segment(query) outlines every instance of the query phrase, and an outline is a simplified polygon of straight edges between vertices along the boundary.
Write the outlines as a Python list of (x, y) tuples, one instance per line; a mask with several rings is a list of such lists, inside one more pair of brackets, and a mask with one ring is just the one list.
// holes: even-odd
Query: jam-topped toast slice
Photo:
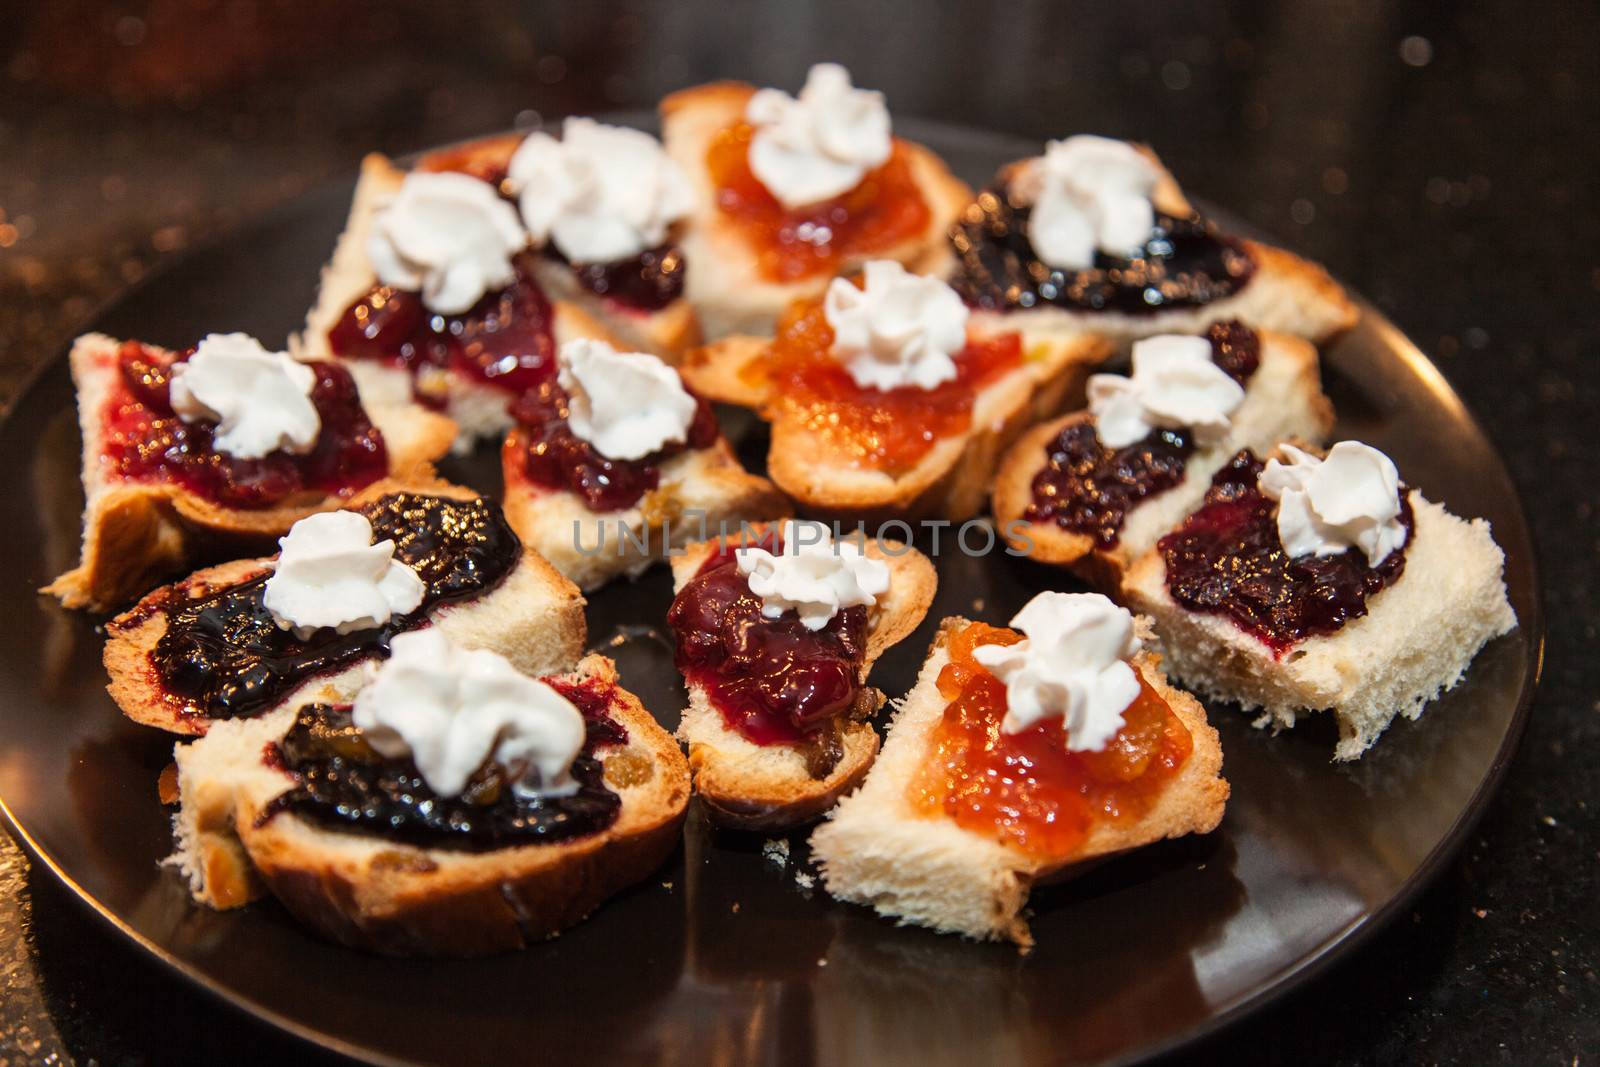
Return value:
[[(80, 564), (43, 589), (69, 607), (110, 611), (203, 559), (260, 551), (307, 514), (338, 508), (368, 486), (383, 479), (414, 481), (432, 478), (432, 461), (448, 452), (456, 430), (451, 420), (412, 404), (369, 406), (344, 368), (331, 362), (298, 363), (268, 352), (244, 335), (212, 336), (185, 353), (92, 333), (76, 340), (70, 355), (82, 442), (81, 474), (85, 503)], [(267, 397), (257, 391), (273, 385), (284, 391)], [(203, 396), (228, 409), (225, 413), (204, 404)], [(175, 400), (173, 381), (188, 378)]]
[[(722, 826), (771, 831), (802, 825), (822, 814), (863, 778), (878, 751), (878, 736), (869, 720), (883, 700), (865, 681), (874, 661), (919, 624), (931, 603), (937, 580), (932, 564), (912, 547), (889, 541), (834, 539), (822, 524), (790, 522), (768, 526), (758, 524), (715, 541), (692, 545), (672, 562), (676, 596), (667, 619), (675, 634), (677, 664), (690, 693), (677, 735), (687, 745), (696, 791), (709, 816)], [(809, 567), (816, 581), (803, 577)]]
[(1321, 343), (1352, 327), (1360, 315), (1356, 306), (1322, 268), (1281, 249), (1226, 233), (1192, 207), (1174, 178), (1147, 147), (1082, 134), (1049, 144), (1043, 155), (1002, 167), (994, 182), (964, 208), (949, 237), (954, 260), (949, 279), (981, 319), (996, 319), (1031, 336), (1088, 330), (1123, 342), (1160, 333), (1199, 333), (1214, 322), (1236, 319), (1256, 328), (1290, 334)]
[[(1317, 352), (1308, 342), (1282, 334), (1261, 333), (1232, 321), (1215, 324), (1199, 337), (1154, 338), (1136, 343), (1133, 378), (1091, 378), (1091, 408), (1036, 425), (1020, 436), (999, 465), (992, 499), (996, 527), (1015, 549), (1037, 561), (1068, 566), (1107, 595), (1117, 596), (1124, 571), (1201, 502), (1213, 476), (1240, 447), (1265, 451), (1290, 438), (1320, 444), (1332, 428), (1333, 408), (1321, 391)], [(1102, 434), (1095, 410), (1111, 423)], [(1216, 370), (1193, 365), (1208, 361)]]
[(1438, 694), (1457, 684), (1482, 646), (1518, 625), (1502, 580), (1504, 557), (1484, 519), (1462, 520), (1403, 483), (1389, 457), (1359, 442), (1337, 443), (1325, 457), (1285, 444), (1263, 461), (1243, 450), (1218, 471), (1200, 506), (1132, 566), (1122, 589), (1131, 605), (1154, 618), (1172, 675), (1194, 690), (1261, 711), (1257, 726), (1291, 727), (1304, 714), (1331, 709), (1340, 729), (1335, 759), (1356, 760), (1373, 744), (1399, 714), (1415, 720)]
[[(1062, 673), (1057, 691), (1073, 693), (1074, 708), (1023, 706), (1020, 687), (1001, 680), (984, 650), (1020, 645), (1023, 634), (953, 617), (942, 624), (913, 690), (899, 703), (879, 757), (860, 788), (844, 799), (810, 838), (828, 892), (901, 921), (983, 940), (1009, 940), (1026, 950), (1033, 942), (1023, 911), (1034, 886), (1070, 875), (1087, 863), (1168, 838), (1212, 831), (1220, 821), (1230, 787), (1220, 776), (1222, 754), (1216, 733), (1195, 698), (1166, 683), (1158, 657), (1145, 650), (1115, 656), (1123, 676), (1110, 680), (1073, 678), (1080, 665), (1058, 650), (1043, 670)], [(1040, 645), (1041, 635), (1030, 629), (1030, 643)]]
[(972, 194), (929, 148), (892, 136), (881, 95), (852, 88), (843, 69), (827, 63), (814, 68), (799, 98), (737, 82), (714, 83), (674, 92), (660, 104), (665, 148), (693, 182), (697, 202), (681, 242), (691, 268), (685, 286), (708, 339), (738, 333), (769, 335), (779, 314), (795, 299), (820, 296), (830, 277), (857, 269), (867, 259), (888, 258), (925, 271), (939, 268), (946, 260), (945, 233)]
[[(365, 157), (345, 228), (323, 273), (317, 299), (301, 334), (290, 340), (296, 353), (319, 358), (336, 357), (351, 371), (369, 404), (378, 407), (416, 402), (449, 415), (458, 425), (463, 450), (477, 438), (496, 437), (510, 427), (509, 404), (554, 375), (554, 354), (561, 343), (580, 337), (615, 340), (591, 311), (544, 289), (544, 257), (532, 248), (515, 210), (492, 186), (463, 172), (404, 172), (380, 154)], [(408, 239), (437, 254), (427, 261), (408, 254)]]
[[(431, 627), (464, 644), (499, 652), (524, 672), (541, 673), (573, 663), (585, 642), (584, 600), (576, 587), (519, 539), (494, 504), (470, 490), (435, 482), (416, 486), (380, 483), (347, 503), (348, 512), (369, 524), (358, 554), (393, 546), (390, 565), (415, 573), (415, 598), (378, 617), (347, 614), (307, 618), (308, 627), (296, 627), (274, 596), (275, 578), (299, 578), (282, 564), (283, 556), (243, 560), (208, 568), (153, 592), (108, 624), (104, 659), (114, 700), (130, 719), (175, 733), (197, 735), (226, 720), (258, 717), (308, 688), (344, 696), (360, 681), (362, 664), (386, 656), (394, 635)], [(370, 591), (313, 556), (321, 581), (302, 590), (315, 609), (333, 611)], [(314, 625), (332, 618), (351, 618), (339, 625)]]
[[(219, 723), (206, 737), (175, 748), (181, 806), (175, 822), (177, 850), (168, 862), (185, 876), (195, 900), (218, 910), (238, 907), (269, 892), (306, 926), (343, 945), (395, 955), (471, 956), (528, 947), (579, 922), (609, 897), (653, 872), (676, 848), (690, 789), (683, 753), (633, 695), (619, 686), (613, 662), (591, 654), (567, 674), (516, 681), (472, 667), (476, 701), (450, 710), (456, 716), (483, 716), (481, 745), (454, 769), (454, 781), (441, 782), (450, 762), (420, 759), (395, 729), (363, 718), (362, 702), (376, 682), (352, 694), (308, 693), (260, 718)], [(508, 736), (533, 744), (553, 725), (570, 736), (562, 788), (528, 790), (518, 776), (529, 750), (506, 745)], [(528, 713), (530, 684), (537, 698), (566, 716), (513, 735)], [(485, 699), (485, 678), (506, 690), (498, 704)]]
[(505, 439), (502, 456), (505, 513), (520, 537), (587, 592), (623, 575), (635, 576), (672, 552), (717, 530), (790, 514), (789, 502), (765, 479), (745, 472), (721, 433), (709, 403), (686, 390), (676, 371), (648, 353), (618, 353), (606, 346), (581, 342), (560, 352), (561, 377), (513, 405), (517, 426)]
[[(996, 462), (1007, 445), (1028, 426), (1081, 401), (1085, 378), (1111, 354), (1110, 344), (1090, 335), (1050, 337), (1034, 342), (1009, 329), (989, 331), (968, 325), (968, 315), (948, 288), (929, 276), (909, 274), (887, 261), (873, 261), (858, 282), (836, 278), (824, 300), (801, 300), (785, 312), (775, 339), (733, 336), (691, 352), (682, 368), (684, 378), (701, 396), (754, 408), (772, 425), (767, 472), (780, 489), (815, 514), (850, 518), (939, 517), (961, 522), (980, 511), (989, 493)], [(899, 320), (899, 306), (914, 307), (912, 327)]]

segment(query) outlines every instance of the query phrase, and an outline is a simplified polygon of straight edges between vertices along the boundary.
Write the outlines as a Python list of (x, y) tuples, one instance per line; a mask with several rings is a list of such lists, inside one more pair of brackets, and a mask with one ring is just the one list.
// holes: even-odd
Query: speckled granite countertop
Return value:
[[(8, 404), (31, 368), (59, 351), (94, 307), (175, 255), (246, 217), (353, 169), (364, 150), (401, 152), (563, 112), (647, 107), (666, 90), (725, 75), (797, 85), (809, 60), (836, 57), (889, 95), (898, 112), (1042, 137), (1087, 129), (1152, 142), (1191, 192), (1245, 216), (1367, 294), (1433, 356), (1500, 446), (1522, 491), (1541, 551), (1549, 629), (1544, 683), (1522, 748), (1499, 796), (1458, 860), (1408, 915), (1307, 989), (1192, 1053), (1200, 1063), (1580, 1063), (1600, 1047), (1600, 838), (1590, 800), (1600, 779), (1600, 662), (1597, 633), (1594, 415), (1600, 405), (1600, 200), (1594, 132), (1600, 125), (1600, 8), (1566, 1), (1537, 12), (1509, 2), (1278, 5), (1137, 3), (1096, 7), (823, 3), (536, 5), (505, 2), (271, 5), (250, 0), (80, 0), (0, 15), (0, 367), (0, 399)], [(106, 931), (0, 835), (0, 1063), (280, 1062), (305, 1052), (180, 985)]]

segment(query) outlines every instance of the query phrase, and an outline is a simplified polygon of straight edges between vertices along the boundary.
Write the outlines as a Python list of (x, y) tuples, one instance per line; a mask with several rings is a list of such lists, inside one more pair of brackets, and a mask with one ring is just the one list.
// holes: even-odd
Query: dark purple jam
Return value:
[(301, 454), (279, 450), (257, 459), (241, 459), (217, 451), (213, 445), (214, 426), (207, 422), (186, 422), (173, 411), (170, 398), (171, 367), (192, 357), (194, 349), (169, 357), (136, 342), (126, 342), (118, 352), (119, 386), (104, 410), (102, 429), (106, 456), (122, 479), (173, 482), (208, 500), (229, 508), (256, 509), (270, 507), (299, 496), (349, 495), (386, 475), (389, 457), (381, 434), (368, 418), (348, 370), (330, 362), (309, 363), (316, 377), (310, 397), (320, 419), (320, 431), (311, 451)]
[(1082, 271), (1061, 271), (1039, 261), (1026, 234), (1031, 206), (1014, 203), (1004, 191), (991, 188), (981, 193), (951, 228), (950, 239), (958, 264), (950, 283), (970, 307), (1003, 311), (1052, 306), (1077, 311), (1111, 311), (1137, 315), (1168, 309), (1200, 307), (1235, 294), (1248, 282), (1256, 266), (1241, 243), (1218, 232), (1212, 224), (1198, 216), (1179, 218), (1157, 211), (1153, 231), (1139, 254), (1128, 259), (1097, 253), (1093, 268)]
[(504, 289), (484, 296), (474, 307), (459, 315), (441, 315), (428, 310), (419, 294), (379, 285), (350, 306), (328, 334), (331, 352), (342, 357), (380, 360), (410, 372), (417, 401), (441, 409), (447, 401), (441, 373), (459, 373), (517, 396), (537, 387), (555, 374), (555, 345), (551, 304), (534, 276), (534, 254), (525, 252), (515, 257), (516, 279)]
[[(1076, 422), (1065, 427), (1046, 447), (1047, 463), (1032, 479), (1032, 502), (1023, 515), (1028, 522), (1054, 522), (1062, 529), (1094, 538), (1096, 548), (1109, 549), (1118, 544), (1127, 513), (1141, 503), (1180, 484), (1195, 446), (1190, 430), (1157, 428), (1141, 440), (1115, 450), (1102, 445), (1092, 422)], [(1211, 344), (1213, 361), (1242, 387), (1247, 387), (1260, 362), (1260, 337), (1242, 322), (1230, 321), (1212, 325), (1205, 335)]]
[[(762, 600), (750, 591), (746, 577), (738, 570), (733, 549), (725, 548), (705, 563), (697, 575), (679, 591), (668, 612), (668, 622), (676, 634), (676, 664), (687, 680), (703, 687), (729, 727), (756, 744), (790, 744), (801, 748), (813, 776), (825, 777), (842, 753), (839, 729), (841, 719), (872, 713), (872, 694), (861, 685), (868, 624), (867, 608), (858, 606), (840, 610), (822, 630), (807, 630), (793, 611), (773, 620), (762, 615)], [(776, 554), (780, 544), (770, 536), (761, 544)]]
[(568, 491), (578, 494), (592, 512), (610, 512), (631, 508), (659, 484), (661, 464), (684, 451), (711, 447), (720, 434), (711, 405), (697, 396), (697, 408), (685, 442), (668, 444), (660, 450), (638, 460), (618, 460), (605, 457), (589, 443), (572, 432), (568, 422), (568, 395), (554, 380), (515, 401), (510, 410), (519, 427), (505, 443), (507, 464), (518, 464), (524, 476), (534, 484), (554, 491)]
[(1247, 450), (1237, 454), (1215, 477), (1202, 507), (1157, 544), (1165, 562), (1167, 587), (1174, 600), (1190, 611), (1222, 615), (1269, 646), (1277, 658), (1302, 639), (1332, 633), (1367, 613), (1367, 600), (1401, 577), (1415, 522), (1407, 488), (1402, 484), (1400, 520), (1408, 532), (1406, 544), (1390, 554), (1373, 569), (1359, 549), (1352, 548), (1338, 555), (1291, 558), (1281, 544), (1277, 528), (1277, 503), (1261, 494), (1257, 483), (1264, 464)]
[[(681, 248), (668, 243), (633, 257), (606, 263), (568, 264), (579, 284), (598, 296), (617, 303), (626, 309), (641, 312), (655, 312), (663, 309), (682, 296), (685, 280), (685, 263)], [(545, 254), (561, 262), (567, 261), (551, 246)]]
[(353, 723), (349, 706), (305, 705), (282, 740), (269, 748), (269, 761), (295, 777), (297, 785), (273, 800), (258, 817), (262, 824), (284, 811), (331, 830), (373, 835), (419, 847), (483, 851), (518, 845), (559, 842), (603, 831), (617, 821), (622, 799), (605, 785), (603, 764), (595, 755), (596, 746), (625, 743), (627, 731), (609, 716), (610, 690), (596, 686), (546, 680), (582, 712), (588, 725), (586, 742), (570, 769), (580, 788), (565, 796), (521, 796), (506, 781), (503, 767), (489, 762), (477, 770), (460, 796), (440, 796), (429, 787), (410, 757), (387, 758), (374, 751)]
[[(343, 634), (327, 627), (302, 640), (291, 630), (280, 628), (262, 601), (268, 573), (187, 600), (181, 588), (156, 609), (165, 613), (166, 627), (150, 655), (150, 665), (163, 692), (193, 715), (216, 719), (251, 716), (271, 707), (313, 676), (342, 668), (371, 655), (386, 656), (391, 636), (426, 624), (430, 612), (441, 605), (475, 598), (494, 588), (515, 567), (523, 548), (497, 507), (483, 499), (463, 500), (403, 493), (386, 496), (361, 509), (373, 526), (374, 541), (395, 540), (395, 558), (415, 570), (427, 588), (417, 609), (382, 626)], [(146, 613), (136, 612), (127, 621), (136, 622)]]

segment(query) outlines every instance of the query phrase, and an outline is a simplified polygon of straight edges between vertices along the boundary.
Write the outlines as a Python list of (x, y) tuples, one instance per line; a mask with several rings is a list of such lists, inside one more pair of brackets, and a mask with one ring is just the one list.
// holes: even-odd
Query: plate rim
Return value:
[[(1487, 444), (1510, 493), (1516, 527), (1528, 549), (1529, 612), (1516, 621), (1526, 640), (1525, 681), (1494, 758), (1448, 829), (1398, 890), (1380, 906), (1356, 917), (1286, 967), (1257, 982), (1258, 987), (1186, 1029), (1139, 1049), (1092, 1062), (1095, 1067), (1124, 1067), (1154, 1061), (1213, 1038), (1302, 989), (1368, 943), (1439, 877), (1487, 812), (1521, 746), (1541, 682), (1546, 641), (1544, 597), (1538, 551), (1521, 492), (1496, 440), (1440, 369), (1401, 328), (1357, 290), (1343, 286), (1361, 311), (1362, 321), (1379, 329), (1386, 346), (1426, 383), (1431, 395), (1461, 413)], [(80, 884), (38, 841), (0, 795), (0, 821), (32, 862), (43, 865), (91, 915), (202, 993), (284, 1034), (350, 1061), (393, 1067), (422, 1067), (430, 1061), (394, 1057), (307, 1025), (209, 976), (137, 930)], [(111, 293), (80, 318), (70, 338), (23, 376), (0, 416), (0, 423), (8, 422), (48, 377), (66, 363), (73, 343), (123, 305), (194, 259), (219, 250), (304, 209), (307, 202), (355, 187), (352, 177), (328, 178), (274, 206), (250, 215), (159, 263), (138, 280)], [(998, 145), (1011, 141), (1028, 145), (1032, 140), (1007, 131), (908, 116), (900, 120), (907, 127), (953, 138), (979, 136)], [(1230, 212), (1197, 198), (1208, 214), (1226, 219), (1231, 228), (1281, 247), (1290, 247)], [(488, 132), (394, 156), (400, 162), (489, 136)], [(645, 112), (606, 112), (597, 117), (631, 121)], [(564, 115), (545, 117), (542, 129), (560, 121)]]

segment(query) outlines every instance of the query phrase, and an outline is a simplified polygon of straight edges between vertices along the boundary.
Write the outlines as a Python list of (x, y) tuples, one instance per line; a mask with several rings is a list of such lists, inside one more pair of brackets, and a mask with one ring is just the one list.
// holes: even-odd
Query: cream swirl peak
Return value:
[(840, 610), (854, 606), (872, 606), (890, 587), (890, 569), (885, 562), (867, 557), (861, 546), (847, 539), (835, 541), (825, 523), (785, 519), (780, 534), (782, 543), (779, 555), (757, 546), (739, 548), (735, 553), (738, 570), (745, 575), (751, 592), (763, 599), (762, 613), (765, 618), (777, 618), (794, 609), (806, 630), (821, 630)]
[(395, 544), (392, 539), (373, 544), (370, 520), (358, 512), (338, 511), (311, 515), (295, 523), (280, 541), (281, 552), (264, 587), (263, 602), (280, 628), (291, 629), (304, 640), (321, 628), (331, 628), (342, 634), (384, 625), (395, 615), (403, 615), (417, 609), (427, 588), (415, 571), (394, 558)]
[(1128, 659), (1141, 649), (1132, 615), (1101, 594), (1039, 593), (1012, 618), (1010, 626), (1023, 632), (1027, 639), (1009, 646), (985, 645), (973, 649), (973, 658), (989, 670), (1007, 687), (1007, 712), (1000, 728), (1007, 733), (1020, 733), (1049, 718), (1061, 718), (1068, 751), (1101, 751), (1124, 725), (1124, 713), (1139, 695), (1140, 682)]
[(518, 194), (521, 217), (536, 243), (551, 242), (562, 255), (574, 263), (607, 263), (629, 258), (665, 243), (670, 227), (693, 211), (694, 194), (688, 179), (655, 138), (636, 130), (602, 124), (588, 118), (567, 118), (559, 140), (544, 132), (531, 133), (512, 155), (507, 177)]
[(824, 201), (852, 190), (868, 172), (885, 163), (892, 152), (891, 124), (883, 93), (853, 88), (849, 73), (839, 64), (825, 63), (813, 65), (798, 98), (776, 89), (760, 89), (748, 101), (744, 117), (756, 128), (747, 155), (752, 173), (786, 208), (797, 208)]
[(1135, 255), (1149, 238), (1155, 222), (1151, 197), (1161, 176), (1158, 167), (1139, 150), (1122, 141), (1089, 135), (1078, 135), (1048, 144), (1045, 154), (1023, 165), (1012, 187), (1012, 194), (1032, 205), (1027, 232), (1036, 255), (1048, 266), (1063, 270), (1086, 270), (1093, 266), (1097, 251), (1126, 259)]
[(1142, 340), (1132, 347), (1132, 376), (1095, 374), (1088, 381), (1088, 406), (1096, 421), (1096, 433), (1103, 445), (1115, 449), (1136, 443), (1158, 428), (1192, 430), (1197, 443), (1205, 447), (1225, 441), (1231, 428), (1231, 415), (1244, 400), (1245, 390), (1213, 361), (1211, 343), (1203, 337), (1165, 335)]
[(558, 382), (568, 395), (568, 423), (572, 431), (609, 459), (638, 460), (662, 449), (666, 444), (686, 442), (697, 407), (694, 397), (686, 390), (677, 372), (654, 355), (634, 352), (619, 353), (604, 341), (576, 337), (563, 346), (558, 355)]
[(1369, 567), (1377, 567), (1390, 553), (1405, 546), (1409, 532), (1402, 522), (1398, 472), (1393, 462), (1383, 452), (1353, 440), (1335, 443), (1324, 460), (1290, 445), (1280, 446), (1289, 461), (1268, 460), (1257, 482), (1263, 495), (1279, 502), (1277, 521), (1280, 540), (1291, 557), (1337, 555), (1355, 546), (1365, 554)]
[(169, 396), (174, 412), (185, 422), (214, 421), (213, 444), (216, 451), (241, 459), (258, 459), (278, 450), (304, 454), (314, 448), (321, 429), (320, 415), (310, 398), (317, 378), (313, 369), (281, 352), (268, 352), (255, 338), (243, 333), (206, 335), (188, 360), (172, 365)]
[(526, 245), (528, 239), (515, 210), (486, 183), (463, 174), (417, 172), (406, 175), (398, 192), (374, 217), (367, 252), (380, 283), (420, 294), (426, 307), (441, 314), (463, 314), (487, 294), (507, 286), (516, 278), (512, 257)]
[(957, 369), (953, 356), (965, 346), (968, 310), (953, 289), (936, 278), (912, 274), (895, 260), (876, 260), (865, 263), (861, 287), (844, 278), (833, 279), (825, 295), (824, 314), (834, 333), (833, 350), (858, 386), (886, 391), (907, 386), (927, 390), (956, 377)]
[(568, 795), (578, 788), (569, 771), (585, 740), (587, 726), (579, 710), (547, 684), (519, 672), (508, 660), (492, 651), (457, 647), (440, 631), (431, 628), (396, 635), (391, 642), (391, 657), (381, 665), (368, 664), (368, 681), (355, 698), (351, 719), (374, 749), (388, 758), (411, 757), (430, 789), (442, 796), (458, 796), (487, 761), (501, 765), (515, 792), (531, 796)]

